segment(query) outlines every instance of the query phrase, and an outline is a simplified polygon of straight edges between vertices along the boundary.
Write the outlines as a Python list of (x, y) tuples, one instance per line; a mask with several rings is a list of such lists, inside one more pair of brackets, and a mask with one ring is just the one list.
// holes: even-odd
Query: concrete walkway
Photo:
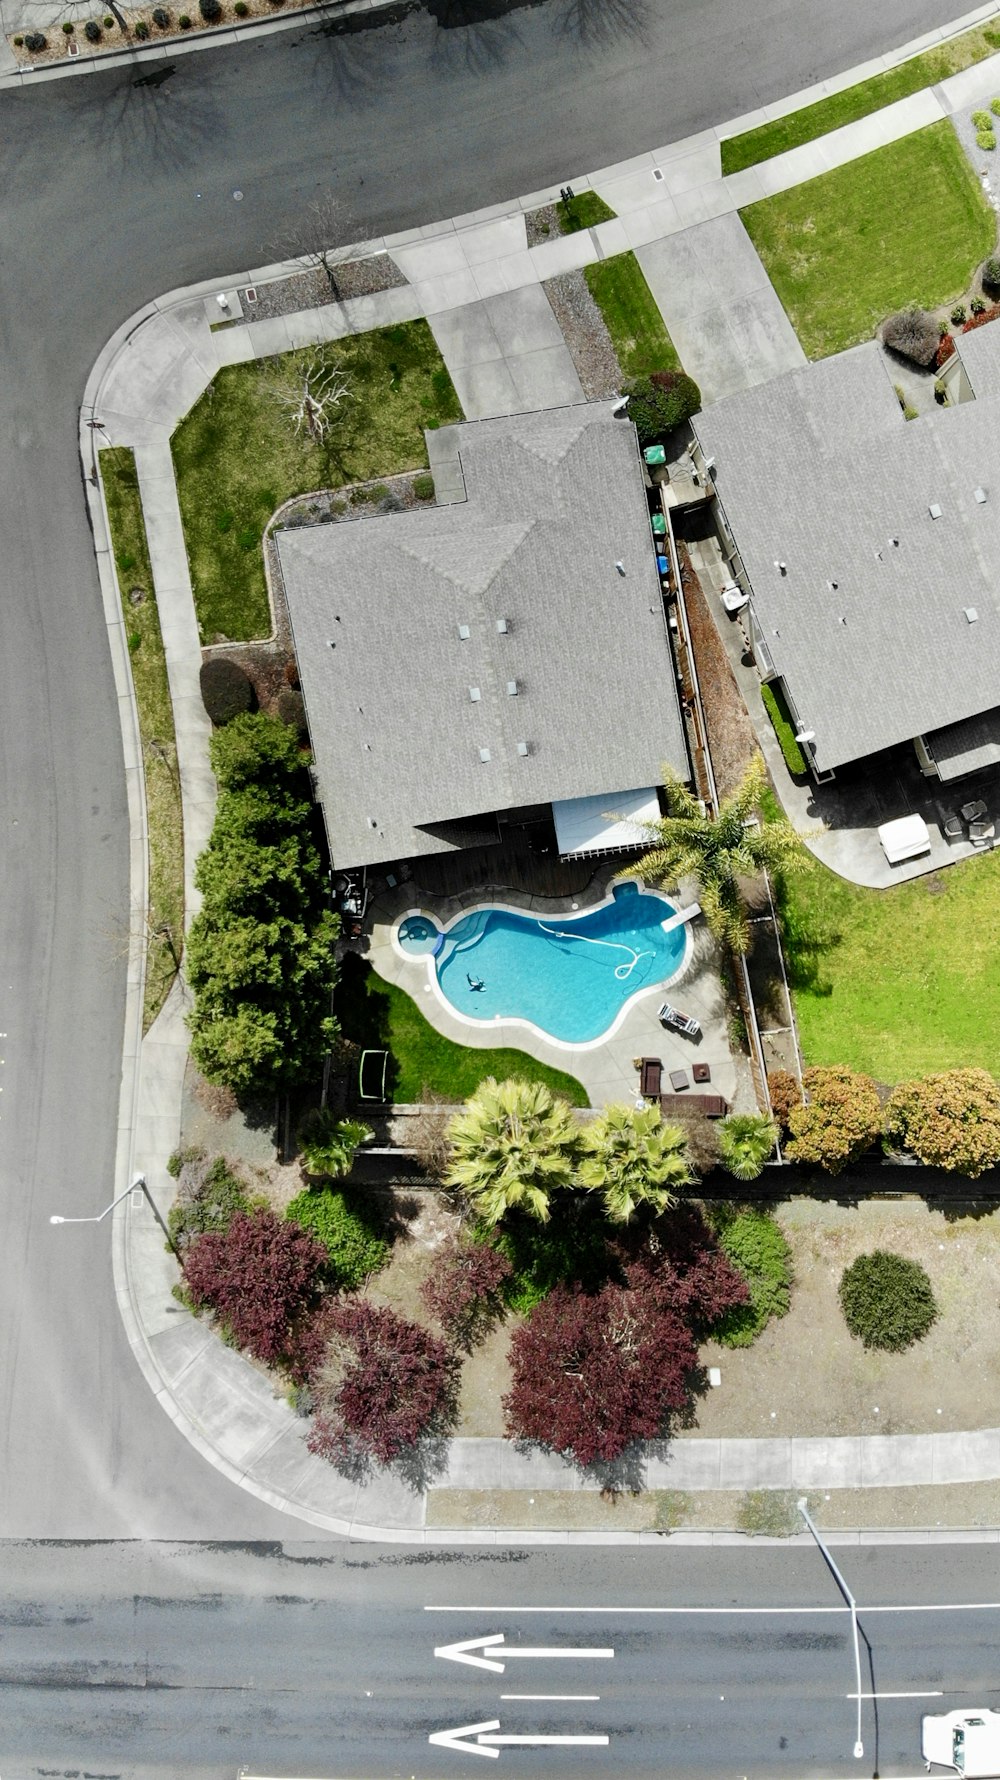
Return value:
[[(666, 321), (691, 350), (693, 374), (751, 383), (786, 368), (794, 354), (734, 213), (736, 207), (915, 128), (1000, 87), (1000, 58), (817, 143), (725, 181), (719, 174), (719, 140), (733, 125), (572, 182), (580, 190), (592, 184), (619, 214), (593, 230), (526, 249), (523, 213), (557, 196), (551, 191), (365, 246), (390, 252), (411, 283), (376, 296), (212, 333), (217, 283), (165, 296), (119, 328), (90, 373), (81, 417), (80, 445), (120, 707), (132, 829), (132, 902), (138, 913), (146, 907), (146, 829), (138, 727), (102, 492), (90, 478), (94, 438), (87, 420), (100, 421), (99, 441), (131, 445), (136, 451), (174, 709), (184, 808), (187, 914), (194, 910), (193, 867), (213, 821), (214, 785), (206, 762), (208, 725), (198, 693), (199, 644), (169, 454), (169, 434), (221, 365), (426, 314), (470, 409), (484, 414), (574, 398), (562, 347), (537, 285), (550, 275), (632, 247), (641, 250)], [(159, 1403), (207, 1460), (243, 1487), (302, 1521), (336, 1532), (386, 1539), (460, 1541), (647, 1539), (647, 1534), (430, 1529), (425, 1524), (425, 1487), (583, 1490), (603, 1488), (606, 1474), (584, 1476), (551, 1453), (523, 1453), (505, 1441), (454, 1441), (414, 1458), (417, 1467), (348, 1482), (306, 1451), (303, 1425), (261, 1374), (180, 1309), (170, 1293), (177, 1271), (143, 1199), (134, 1194), (116, 1212), (113, 1237), (116, 1289), (129, 1341)], [(686, 1438), (651, 1446), (638, 1460), (647, 1486), (696, 1489), (853, 1488), (965, 1482), (1000, 1478), (1000, 1429), (965, 1435), (727, 1441)], [(140, 1171), (165, 1212), (174, 1191), (164, 1163), (178, 1142), (186, 1042), (184, 989), (178, 985), (151, 1032), (141, 1041), (142, 921), (135, 920), (130, 961), (117, 1163), (119, 1191)], [(740, 293), (735, 310), (698, 332), (681, 263), (696, 277), (710, 257), (735, 271)], [(240, 276), (240, 282), (264, 283), (295, 268), (276, 265)], [(785, 110), (822, 93), (790, 99)]]

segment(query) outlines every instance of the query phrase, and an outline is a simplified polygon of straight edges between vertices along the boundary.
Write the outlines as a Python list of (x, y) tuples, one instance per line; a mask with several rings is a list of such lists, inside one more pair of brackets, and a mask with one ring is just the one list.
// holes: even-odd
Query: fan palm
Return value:
[(753, 1114), (734, 1114), (721, 1121), (717, 1129), (720, 1162), (723, 1167), (740, 1181), (749, 1181), (758, 1178), (774, 1149), (778, 1134), (777, 1125), (765, 1115)]
[(696, 879), (702, 910), (713, 933), (722, 944), (738, 954), (746, 952), (750, 940), (741, 881), (764, 871), (806, 868), (812, 863), (789, 823), (783, 817), (761, 823), (757, 815), (767, 782), (763, 758), (758, 752), (750, 762), (737, 789), (722, 802), (717, 818), (706, 817), (694, 795), (669, 767), (663, 771), (669, 813), (649, 828), (650, 850), (621, 876), (638, 875), (643, 881), (673, 890), (685, 876)]
[(586, 1128), (582, 1136), (583, 1153), (577, 1169), (580, 1185), (603, 1194), (607, 1216), (613, 1223), (626, 1223), (640, 1205), (649, 1205), (656, 1213), (668, 1209), (675, 1201), (675, 1189), (690, 1184), (695, 1177), (687, 1155), (687, 1140), (683, 1130), (663, 1122), (658, 1108), (652, 1106), (634, 1107), (612, 1103)]
[(331, 1179), (343, 1178), (350, 1173), (357, 1149), (374, 1135), (371, 1128), (362, 1122), (348, 1119), (337, 1120), (327, 1108), (314, 1114), (300, 1135), (305, 1166), (310, 1175)]
[(543, 1084), (511, 1079), (499, 1083), (492, 1077), (485, 1080), (450, 1123), (451, 1160), (444, 1177), (445, 1184), (462, 1189), (485, 1222), (495, 1226), (510, 1210), (519, 1210), (546, 1223), (551, 1193), (571, 1185), (579, 1135), (571, 1108)]

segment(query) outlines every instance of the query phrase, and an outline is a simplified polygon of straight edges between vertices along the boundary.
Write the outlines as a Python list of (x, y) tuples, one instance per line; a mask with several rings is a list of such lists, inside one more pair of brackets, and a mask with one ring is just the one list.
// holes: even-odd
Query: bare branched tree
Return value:
[(342, 301), (342, 293), (338, 280), (338, 268), (344, 249), (358, 232), (344, 204), (333, 193), (327, 193), (312, 202), (308, 207), (292, 238), (281, 243), (281, 251), (290, 253), (305, 267), (321, 271), (336, 302)]
[(284, 357), (275, 364), (269, 380), (270, 393), (276, 404), (290, 416), (296, 434), (306, 433), (316, 443), (324, 440), (341, 404), (350, 395), (350, 383), (336, 361), (330, 362), (318, 357), (292, 359)]

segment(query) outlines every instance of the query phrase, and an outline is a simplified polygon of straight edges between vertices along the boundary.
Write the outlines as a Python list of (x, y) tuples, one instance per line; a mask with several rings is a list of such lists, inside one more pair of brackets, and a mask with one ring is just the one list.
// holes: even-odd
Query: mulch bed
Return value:
[(692, 567), (685, 542), (678, 541), (678, 553), (680, 558), (683, 590), (705, 714), (710, 752), (720, 795), (723, 799), (737, 787), (757, 746), (755, 734), (697, 575)]
[(334, 293), (323, 266), (313, 266), (302, 272), (264, 285), (250, 287), (256, 291), (256, 302), (247, 302), (246, 287), (240, 289), (239, 294), (244, 313), (233, 320), (247, 322), (261, 320), (323, 306), (342, 300), (371, 295), (407, 284), (408, 280), (385, 252), (334, 266), (333, 272), (338, 294)]
[(586, 398), (590, 400), (607, 398), (618, 394), (621, 386), (622, 373), (608, 329), (586, 282), (583, 272), (578, 270), (559, 275), (542, 283), (544, 290), (563, 334)]

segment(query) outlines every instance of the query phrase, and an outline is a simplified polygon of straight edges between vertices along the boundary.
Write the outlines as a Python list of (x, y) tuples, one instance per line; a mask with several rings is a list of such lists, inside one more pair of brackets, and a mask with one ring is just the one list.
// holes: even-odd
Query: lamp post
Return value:
[(99, 1214), (88, 1216), (77, 1216), (73, 1217), (56, 1214), (50, 1215), (50, 1224), (59, 1225), (70, 1223), (100, 1223), (119, 1204), (135, 1190), (142, 1192), (178, 1263), (182, 1265), (181, 1257), (174, 1240), (149, 1191), (144, 1174), (137, 1174), (128, 1187), (120, 1194)]
[(852, 1755), (857, 1759), (863, 1758), (864, 1752), (861, 1731), (862, 1690), (858, 1623), (855, 1599), (844, 1578), (821, 1537), (808, 1510), (806, 1498), (800, 1498), (795, 1505), (799, 1511), (836, 1581), (850, 1609), (851, 1617), (856, 1678), (857, 1721), (856, 1726), (856, 1739)]

